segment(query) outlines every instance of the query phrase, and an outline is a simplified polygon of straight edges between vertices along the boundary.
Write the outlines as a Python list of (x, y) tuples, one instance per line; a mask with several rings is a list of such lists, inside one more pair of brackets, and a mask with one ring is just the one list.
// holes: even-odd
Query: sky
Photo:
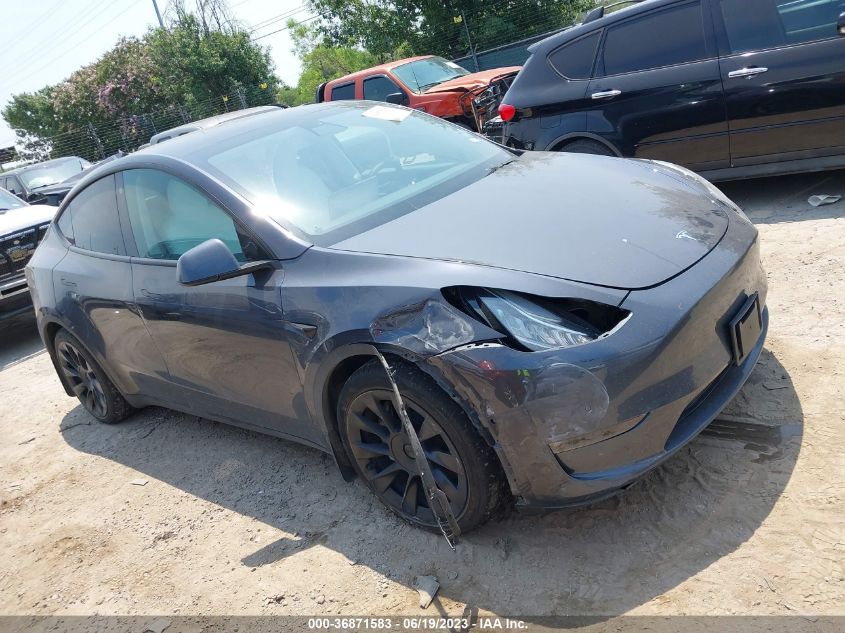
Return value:
[[(0, 106), (5, 106), (13, 94), (35, 91), (44, 86), (60, 82), (77, 69), (94, 61), (111, 48), (121, 36), (142, 36), (148, 28), (158, 24), (152, 0), (3, 0), (0, 23)], [(304, 6), (304, 0), (228, 0), (227, 4), (236, 20), (246, 29), (255, 29), (253, 36), (261, 44), (269, 48), (276, 67), (276, 73), (285, 83), (296, 84), (300, 70), (299, 60), (291, 53), (292, 42), (287, 31), (272, 33), (283, 28), (289, 17), (299, 21), (311, 15)], [(0, 117), (0, 148), (14, 144), (15, 135)], [(164, 15), (169, 0), (158, 0), (159, 8)]]

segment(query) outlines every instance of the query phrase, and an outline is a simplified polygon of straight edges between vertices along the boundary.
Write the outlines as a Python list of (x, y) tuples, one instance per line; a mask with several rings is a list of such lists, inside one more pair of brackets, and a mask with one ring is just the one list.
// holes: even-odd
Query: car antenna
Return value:
[(381, 363), (387, 375), (393, 390), (394, 404), (409, 440), (410, 445), (414, 454), (414, 460), (431, 510), (435, 517), (441, 532), (452, 550), (455, 551), (460, 533), (460, 529), (454, 516), (448, 499), (443, 491), (438, 488), (418, 436), (410, 420), (397, 384), (393, 376), (393, 371), (384, 356), (379, 352), (377, 348), (373, 347), (374, 353)]

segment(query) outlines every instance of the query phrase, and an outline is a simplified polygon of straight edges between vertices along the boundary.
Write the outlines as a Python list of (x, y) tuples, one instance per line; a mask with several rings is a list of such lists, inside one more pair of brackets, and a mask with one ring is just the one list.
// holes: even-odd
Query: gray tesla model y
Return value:
[(159, 405), (293, 439), (331, 453), (346, 478), (361, 477), (384, 504), (417, 526), (435, 526), (412, 438), (396, 411), (392, 383), (375, 354), (386, 357), (433, 476), (462, 530), (471, 529), (509, 500), (524, 508), (552, 508), (587, 502), (621, 490), (695, 437), (742, 386), (760, 354), (767, 326), (766, 279), (760, 263), (757, 231), (739, 209), (712, 185), (682, 168), (658, 162), (555, 153), (514, 153), (455, 125), (409, 109), (368, 102), (339, 102), (267, 112), (171, 140), (92, 170), (70, 193), (27, 268), (40, 330), (64, 389), (101, 422), (116, 423), (141, 406)]

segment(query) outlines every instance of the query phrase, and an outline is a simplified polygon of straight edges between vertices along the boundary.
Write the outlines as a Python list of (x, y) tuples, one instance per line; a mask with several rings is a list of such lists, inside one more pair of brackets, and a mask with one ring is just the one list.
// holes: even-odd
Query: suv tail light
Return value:
[(516, 109), (513, 105), (502, 103), (498, 107), (498, 111), (503, 121), (507, 122), (511, 120), (516, 115)]

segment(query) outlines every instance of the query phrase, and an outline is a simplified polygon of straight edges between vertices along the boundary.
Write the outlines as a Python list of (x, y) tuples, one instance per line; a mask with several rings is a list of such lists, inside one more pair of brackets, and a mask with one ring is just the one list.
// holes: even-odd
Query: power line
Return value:
[[(48, 60), (43, 64), (33, 69), (25, 67), (19, 69), (10, 75), (10, 81), (14, 81), (25, 75), (38, 73), (48, 67), (60, 58), (67, 52), (65, 48), (56, 55)], [(73, 46), (77, 45), (82, 41), (91, 37), (109, 26), (120, 17), (121, 17), (131, 9), (135, 7), (135, 4), (131, 4), (122, 11), (115, 15), (107, 22), (103, 24), (92, 32), (84, 35), (81, 39), (74, 41)], [(84, 23), (84, 25), (90, 24), (93, 20), (93, 18)]]
[[(48, 41), (54, 44), (61, 40), (61, 37), (75, 27), (80, 20), (93, 14), (99, 9), (107, 4), (111, 0), (93, 0), (92, 4), (82, 10), (67, 22), (59, 26), (59, 28), (49, 35), (43, 36), (43, 41)], [(10, 66), (14, 65), (17, 60), (22, 60), (31, 57), (39, 52), (41, 48), (41, 44), (34, 44), (33, 46), (18, 53), (18, 57), (12, 59)]]
[(320, 17), (325, 14), (318, 14), (294, 23), (294, 24), (279, 29), (271, 32), (263, 34), (257, 37), (252, 38), (253, 41), (257, 41), (262, 39), (282, 32), (290, 29), (291, 27), (300, 25), (311, 21), (316, 19)]
[(307, 9), (306, 5), (300, 5), (295, 8), (283, 13), (264, 20), (252, 26), (249, 30), (252, 32), (265, 28), (286, 18), (288, 18)]

